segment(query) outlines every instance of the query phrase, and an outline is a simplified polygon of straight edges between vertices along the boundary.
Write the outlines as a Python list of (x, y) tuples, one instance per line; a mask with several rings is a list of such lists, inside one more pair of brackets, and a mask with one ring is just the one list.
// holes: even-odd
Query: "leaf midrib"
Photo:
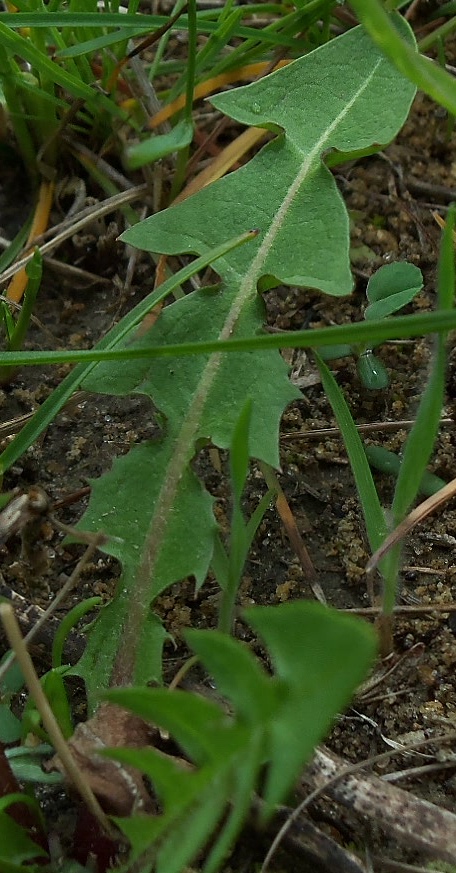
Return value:
[[(199, 422), (208, 396), (217, 374), (223, 357), (222, 352), (211, 355), (201, 374), (198, 387), (175, 441), (175, 447), (160, 490), (145, 540), (141, 560), (136, 578), (131, 608), (127, 616), (124, 631), (124, 645), (116, 660), (113, 673), (118, 681), (120, 667), (123, 681), (129, 678), (125, 673), (134, 671), (133, 657), (139, 640), (138, 632), (150, 607), (150, 590), (160, 552), (165, 542), (167, 529), (180, 482), (189, 461), (189, 447), (194, 445)], [(219, 335), (219, 340), (227, 340), (232, 336), (241, 313), (256, 286), (256, 282), (260, 275), (267, 256), (272, 248), (294, 200), (314, 165), (330, 142), (330, 137), (369, 85), (382, 61), (378, 59), (368, 76), (349, 101), (321, 135), (310, 152), (304, 158), (300, 169), (289, 188), (245, 276), (240, 278), (239, 291), (235, 298)], [(126, 665), (126, 653), (130, 653), (131, 663)]]

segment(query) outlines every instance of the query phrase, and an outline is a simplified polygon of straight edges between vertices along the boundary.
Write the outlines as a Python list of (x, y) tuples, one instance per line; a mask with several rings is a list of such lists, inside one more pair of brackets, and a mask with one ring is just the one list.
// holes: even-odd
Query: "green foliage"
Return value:
[(8, 744), (16, 742), (22, 737), (22, 728), (20, 719), (15, 716), (11, 710), (11, 704), (15, 694), (17, 694), (23, 686), (24, 682), (21, 670), (15, 662), (1, 679), (0, 686), (0, 743)]
[[(405, 119), (415, 91), (376, 50), (359, 27), (261, 81), (216, 98), (213, 103), (243, 122), (283, 131), (245, 167), (190, 198), (130, 229), (123, 237), (126, 242), (154, 252), (207, 254), (228, 233), (259, 227), (261, 233), (246, 246), (221, 256), (212, 264), (224, 281), (218, 290), (201, 288), (166, 308), (153, 328), (138, 339), (134, 327), (123, 331), (116, 347), (131, 353), (154, 348), (196, 340), (250, 338), (261, 328), (264, 310), (256, 289), (283, 282), (309, 285), (333, 294), (346, 294), (351, 288), (347, 213), (332, 176), (321, 159), (331, 149), (345, 152), (389, 141)], [(129, 455), (116, 461), (111, 471), (95, 484), (82, 527), (89, 530), (102, 529), (115, 539), (104, 548), (123, 562), (123, 573), (117, 594), (94, 626), (81, 667), (92, 699), (97, 688), (107, 687), (111, 671), (123, 670), (137, 682), (160, 676), (163, 635), (149, 608), (157, 594), (189, 573), (201, 584), (210, 564), (217, 532), (209, 497), (188, 466), (200, 441), (209, 439), (220, 448), (228, 448), (247, 397), (252, 397), (249, 454), (278, 467), (278, 431), (282, 410), (299, 393), (290, 385), (283, 360), (277, 353), (245, 352), (231, 355), (213, 354), (186, 359), (126, 360), (121, 368), (105, 363), (94, 366), (82, 382), (83, 389), (116, 394), (143, 393), (150, 396), (167, 421), (162, 440), (134, 448)], [(121, 637), (130, 662), (120, 668), (117, 658)], [(337, 95), (332, 87), (328, 71), (339, 69)], [(403, 23), (402, 30), (410, 41), (410, 31)]]
[(384, 318), (394, 313), (413, 300), (423, 287), (423, 277), (420, 269), (414, 265), (404, 261), (384, 265), (371, 276), (368, 282), (366, 293), (369, 304), (364, 313), (366, 319), (375, 319)]
[[(181, 252), (203, 253), (233, 229), (237, 232), (255, 227), (261, 230), (257, 243), (245, 251), (223, 259), (215, 266), (226, 281), (225, 295), (236, 285), (239, 309), (252, 295), (260, 278), (269, 287), (280, 282), (316, 287), (330, 294), (342, 295), (351, 291), (352, 283), (348, 258), (348, 216), (333, 178), (321, 158), (330, 150), (349, 152), (372, 145), (389, 142), (406, 118), (415, 91), (376, 51), (362, 30), (357, 28), (258, 82), (213, 98), (214, 105), (242, 123), (283, 131), (246, 166), (176, 206), (150, 218), (126, 232), (123, 241), (147, 250), (171, 254)], [(333, 69), (339, 70), (337, 94), (332, 85)], [(402, 25), (409, 38), (411, 32)], [(263, 186), (266, 178), (271, 184)]]
[[(46, 857), (46, 853), (37, 843), (32, 840), (23, 827), (16, 823), (7, 812), (8, 806), (15, 802), (28, 803), (33, 807), (34, 811), (38, 811), (36, 803), (25, 796), (13, 794), (0, 799), (0, 869), (6, 873), (14, 873), (27, 870), (33, 873), (42, 869), (36, 862)], [(25, 862), (26, 866), (22, 866)]]
[(110, 750), (110, 757), (137, 767), (149, 777), (164, 807), (163, 815), (152, 819), (134, 816), (116, 821), (132, 842), (132, 862), (137, 860), (143, 873), (153, 868), (157, 873), (179, 873), (198, 854), (220, 822), (220, 827), (203, 868), (206, 873), (218, 871), (245, 819), (251, 803), (252, 792), (260, 790), (260, 777), (262, 773), (263, 821), (267, 820), (289, 791), (316, 744), (324, 736), (337, 712), (345, 705), (375, 656), (375, 636), (371, 628), (359, 621), (313, 603), (296, 602), (274, 607), (255, 607), (244, 612), (246, 620), (265, 643), (273, 665), (273, 676), (268, 675), (246, 645), (216, 631), (187, 631), (188, 642), (229, 704), (231, 716), (219, 704), (190, 692), (132, 687), (108, 693), (107, 697), (170, 733), (193, 764), (193, 770), (153, 750)]
[(218, 626), (220, 630), (230, 633), (232, 629), (236, 597), (242, 578), (242, 574), (253, 539), (273, 496), (271, 490), (264, 495), (248, 522), (245, 521), (242, 505), (242, 499), (249, 468), (249, 438), (252, 402), (250, 396), (241, 412), (233, 434), (230, 450), (230, 463), (232, 499), (232, 511), (230, 533), (229, 555), (218, 537), (215, 542), (212, 563), (212, 568), (222, 591)]
[[(32, 0), (28, 12), (35, 24), (30, 31), (19, 30), (21, 13), (8, 13), (3, 16), (0, 25), (0, 78), (5, 103), (9, 113), (23, 161), (32, 178), (37, 178), (43, 164), (54, 165), (57, 157), (56, 142), (61, 116), (72, 104), (63, 102), (59, 91), (63, 88), (72, 100), (77, 99), (82, 101), (85, 110), (84, 121), (91, 117), (92, 123), (100, 128), (103, 121), (111, 121), (112, 117), (124, 118), (125, 115), (112, 99), (93, 87), (96, 80), (89, 64), (85, 61), (69, 59), (57, 64), (49, 55), (49, 46), (61, 50), (72, 45), (77, 38), (76, 34), (70, 30), (57, 30), (53, 4), (45, 5)], [(113, 62), (106, 53), (104, 57), (105, 74), (114, 67)], [(93, 33), (99, 30), (101, 23), (98, 15), (98, 22), (92, 19)], [(24, 61), (28, 69), (24, 71), (23, 67)]]
[[(81, 4), (71, 3), (67, 9), (60, 1), (44, 4), (31, 0), (26, 4), (19, 4), (18, 12), (4, 12), (0, 24), (0, 101), (7, 107), (25, 166), (34, 179), (41, 171), (44, 163), (52, 166), (60, 155), (57, 146), (61, 119), (73, 111), (77, 100), (82, 104), (76, 115), (78, 127), (102, 139), (111, 137), (113, 120), (128, 122), (132, 142), (126, 146), (124, 158), (128, 168), (137, 167), (177, 150), (186, 150), (192, 135), (191, 105), (194, 83), (258, 59), (270, 59), (270, 50), (275, 47), (303, 53), (328, 38), (329, 18), (333, 4), (332, 0), (318, 0), (299, 13), (276, 5), (260, 6), (262, 13), (271, 17), (271, 23), (261, 30), (242, 24), (242, 19), (256, 9), (253, 3), (237, 9), (232, 2), (217, 10), (197, 10), (195, 2), (175, 4), (179, 11), (186, 7), (186, 14), (176, 15), (174, 22), (166, 15), (138, 14), (138, 0), (129, 0), (124, 13), (109, 11), (110, 3), (101, 15), (95, 0), (86, 0), (83, 11), (75, 11)], [(147, 118), (140, 101), (130, 110), (124, 110), (117, 88), (116, 62), (126, 55), (131, 37), (148, 36), (155, 33), (158, 40), (154, 60), (142, 63), (151, 82), (159, 75), (178, 74), (169, 94), (170, 100), (185, 94), (188, 102), (183, 117), (169, 133), (153, 136), (140, 130)], [(187, 34), (188, 58), (164, 59), (170, 29)], [(238, 42), (229, 52), (222, 51), (233, 38)], [(124, 66), (122, 75), (129, 80), (128, 68)], [(206, 37), (200, 46), (197, 38), (200, 33)], [(318, 24), (323, 17), (325, 24), (323, 33)], [(121, 138), (117, 143), (120, 151), (124, 151)]]
[[(423, 279), (421, 270), (414, 265), (407, 262), (398, 262), (384, 265), (369, 278), (366, 293), (369, 304), (363, 314), (366, 320), (383, 319), (394, 313), (413, 300), (423, 286)], [(388, 374), (383, 364), (372, 352), (373, 345), (372, 340), (362, 345), (344, 346), (328, 346), (322, 350), (321, 356), (324, 361), (353, 354), (357, 357), (357, 370), (362, 383), (370, 390), (384, 389), (389, 385), (389, 379)]]
[[(446, 336), (439, 334), (437, 340), (430, 371), (413, 426), (409, 434), (398, 469), (391, 514), (393, 527), (397, 526), (404, 518), (420, 490), (438, 431), (444, 398), (446, 355)], [(388, 530), (363, 445), (341, 390), (321, 358), (316, 357), (326, 394), (330, 402), (343, 437), (355, 479), (366, 524), (369, 541), (373, 551), (377, 550), (385, 538)], [(448, 314), (454, 306), (455, 286), (455, 273), (453, 235), (455, 219), (455, 207), (450, 207), (440, 250), (438, 281), (438, 309)], [(384, 580), (383, 607), (384, 615), (392, 614), (396, 599), (401, 548), (399, 544), (388, 553), (380, 565)]]
[[(206, 267), (215, 259), (233, 247), (249, 241), (253, 237), (250, 232), (223, 243), (179, 271), (162, 284), (158, 290), (151, 293), (123, 318), (97, 345), (95, 355), (102, 354), (104, 350), (115, 350), (129, 333), (134, 331), (149, 312), (200, 270)], [(25, 426), (17, 437), (0, 455), (0, 473), (5, 472), (33, 443), (55, 417), (79, 386), (94, 368), (91, 361), (87, 366), (83, 362), (66, 377), (48, 399), (44, 401), (30, 423)], [(0, 364), (16, 366), (15, 353), (0, 354)], [(35, 353), (26, 353), (25, 358), (30, 364)]]
[(454, 115), (456, 114), (456, 90), (453, 76), (429, 58), (413, 52), (395, 26), (397, 19), (388, 15), (379, 0), (351, 0), (351, 4), (355, 10), (359, 19), (375, 42), (402, 74)]
[(60, 784), (64, 781), (60, 773), (54, 772), (46, 773), (43, 769), (42, 765), (44, 759), (48, 757), (53, 752), (52, 747), (47, 744), (41, 744), (33, 747), (17, 746), (7, 750), (6, 755), (12, 771), (14, 775), (21, 783), (41, 785)]
[[(365, 320), (383, 319), (396, 312), (412, 301), (422, 288), (423, 284), (423, 277), (420, 269), (414, 265), (407, 262), (398, 262), (384, 265), (371, 276), (368, 282), (366, 293), (369, 304), (364, 313)], [(358, 355), (357, 364), (358, 373), (363, 384), (368, 388), (372, 390), (384, 389), (389, 385), (389, 379), (388, 374), (383, 364), (373, 353), (371, 347), (356, 348), (352, 351)]]
[[(116, 595), (90, 630), (87, 650), (77, 670), (85, 679), (92, 708), (110, 683), (141, 685), (111, 693), (108, 697), (168, 730), (193, 763), (193, 770), (153, 750), (114, 750), (111, 756), (139, 767), (151, 779), (164, 807), (158, 818), (133, 817), (120, 822), (143, 872), (178, 873), (209, 843), (205, 873), (219, 869), (247, 814), (253, 790), (262, 792), (265, 821), (285, 797), (310, 754), (364, 676), (376, 650), (372, 631), (363, 624), (314, 604), (295, 603), (246, 611), (247, 621), (265, 643), (274, 671), (269, 676), (247, 648), (219, 631), (231, 628), (235, 599), (250, 544), (271, 496), (267, 493), (249, 520), (243, 515), (242, 497), (251, 456), (278, 467), (278, 435), (281, 412), (299, 393), (291, 385), (278, 347), (342, 342), (357, 347), (365, 381), (375, 388), (383, 378), (371, 349), (385, 337), (420, 332), (430, 323), (441, 332), (427, 389), (400, 468), (393, 509), (397, 521), (414, 498), (433, 444), (442, 400), (445, 332), (452, 319), (454, 276), (450, 217), (441, 257), (439, 313), (385, 324), (383, 320), (415, 297), (421, 281), (411, 265), (395, 265), (378, 272), (368, 287), (367, 324), (297, 334), (293, 338), (260, 336), (265, 312), (259, 294), (281, 283), (308, 286), (336, 296), (351, 291), (347, 212), (328, 167), (373, 152), (390, 142), (405, 119), (416, 89), (393, 64), (422, 85), (432, 79), (447, 106), (454, 103), (446, 74), (439, 78), (417, 52), (410, 29), (399, 16), (386, 17), (377, 2), (366, 2), (366, 26), (391, 57), (391, 64), (360, 27), (329, 43), (332, 2), (316, 0), (298, 6), (262, 32), (242, 26), (242, 10), (227, 2), (216, 20), (190, 7), (174, 28), (188, 31), (191, 48), (188, 66), (169, 95), (187, 93), (186, 113), (168, 135), (142, 141), (126, 153), (132, 168), (179, 149), (184, 154), (191, 137), (190, 103), (194, 83), (208, 68), (215, 74), (264, 55), (265, 47), (303, 48), (295, 33), (306, 31), (316, 50), (259, 82), (215, 98), (213, 104), (240, 122), (265, 128), (276, 136), (247, 166), (123, 234), (124, 241), (147, 251), (201, 256), (139, 305), (90, 352), (18, 354), (12, 350), (0, 365), (76, 359), (81, 362), (2, 456), (5, 469), (34, 441), (76, 388), (116, 395), (143, 393), (151, 399), (163, 425), (161, 439), (137, 446), (93, 486), (91, 501), (80, 527), (109, 534), (104, 550), (122, 562), (122, 575)], [(123, 55), (129, 37), (166, 23), (161, 16), (138, 16), (133, 2), (127, 14), (60, 11), (58, 2), (2, 16), (0, 24), (0, 76), (24, 159), (33, 168), (39, 145), (45, 143), (44, 159), (55, 160), (55, 135), (68, 107), (60, 91), (84, 102), (80, 120), (101, 132), (126, 115), (105, 91), (117, 58)], [(144, 687), (151, 678), (161, 682), (162, 647), (168, 635), (151, 609), (158, 594), (189, 574), (199, 588), (211, 566), (223, 591), (218, 632), (188, 631), (187, 640), (232, 708), (230, 717), (219, 705), (190, 693)], [(319, 360), (323, 384), (343, 430), (361, 498), (372, 549), (381, 544), (388, 530), (359, 436), (331, 373)], [(191, 466), (196, 452), (207, 441), (230, 451), (233, 502), (229, 545), (225, 552), (213, 514), (213, 501)], [(140, 337), (137, 329), (145, 315), (177, 286), (210, 262), (221, 278), (219, 288), (201, 288), (165, 308), (153, 328)], [(17, 871), (41, 854), (23, 830), (12, 824), (0, 807), (0, 845), (9, 848), (1, 869)], [(52, 670), (44, 679), (66, 737), (72, 730), (61, 665), (63, 637), (76, 617), (71, 615), (54, 647)], [(397, 553), (382, 565), (386, 581), (385, 610), (394, 602)], [(38, 759), (24, 753), (15, 765), (29, 782), (39, 777)], [(102, 52), (101, 89), (95, 87), (89, 56)], [(150, 72), (170, 71), (160, 60), (167, 36), (163, 34)], [(24, 723), (39, 733), (39, 716), (30, 704)], [(220, 59), (218, 49), (234, 36), (240, 44)], [(38, 287), (41, 263), (32, 263), (31, 283)], [(49, 45), (56, 47), (57, 63), (48, 56)], [(208, 35), (198, 50), (196, 32)], [(20, 62), (30, 63), (32, 75), (25, 75)], [(18, 725), (4, 723), (11, 738)], [(31, 39), (18, 29), (32, 25)], [(5, 328), (14, 329), (5, 311)]]

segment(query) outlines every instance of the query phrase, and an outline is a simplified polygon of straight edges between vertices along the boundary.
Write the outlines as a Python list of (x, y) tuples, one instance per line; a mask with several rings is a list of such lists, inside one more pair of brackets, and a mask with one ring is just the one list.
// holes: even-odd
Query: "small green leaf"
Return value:
[(270, 718), (277, 704), (275, 689), (257, 660), (247, 647), (225, 634), (215, 631), (206, 631), (188, 630), (185, 635), (192, 649), (205, 665), (216, 684), (218, 692), (230, 700), (235, 705), (238, 715), (254, 724)]
[(364, 318), (372, 320), (387, 317), (413, 300), (423, 287), (423, 277), (420, 269), (411, 263), (405, 262), (396, 262), (383, 266), (371, 276), (368, 283), (366, 294), (370, 304), (365, 311)]
[(21, 738), (22, 732), (21, 722), (11, 711), (10, 707), (5, 704), (0, 704), (0, 743), (9, 744), (15, 742)]
[[(265, 782), (266, 815), (283, 800), (315, 746), (329, 729), (332, 720), (363, 678), (375, 654), (375, 634), (367, 624), (316, 604), (301, 601), (274, 607), (256, 607), (246, 612), (247, 620), (266, 642), (274, 669), (272, 677), (266, 673), (245, 645), (218, 632), (192, 631), (188, 634), (189, 641), (216, 682), (218, 691), (225, 695), (231, 710), (192, 692), (142, 688), (111, 691), (105, 696), (111, 701), (125, 706), (143, 718), (168, 730), (193, 762), (193, 768), (166, 759), (155, 750), (109, 750), (106, 754), (120, 761), (136, 766), (151, 779), (165, 807), (159, 819), (142, 818), (143, 828), (138, 818), (116, 821), (132, 841), (135, 861), (159, 857), (157, 869), (165, 873), (177, 873), (193, 859), (223, 816), (223, 809), (229, 805), (232, 811), (224, 818), (204, 868), (207, 873), (214, 873), (219, 869), (247, 814), (253, 791)], [(152, 827), (148, 842), (148, 821)]]
[[(48, 744), (42, 744), (31, 748), (23, 746), (18, 746), (7, 750), (6, 755), (12, 770), (17, 779), (21, 782), (32, 784), (59, 784), (63, 782), (62, 774), (55, 772), (48, 773), (43, 770), (42, 765), (44, 756), (49, 757), (53, 750)], [(39, 811), (38, 805), (35, 811)]]
[(124, 706), (143, 718), (152, 722), (172, 733), (193, 760), (200, 763), (218, 758), (218, 744), (222, 733), (226, 732), (226, 721), (225, 716), (216, 703), (200, 696), (189, 694), (180, 690), (134, 688), (111, 691), (105, 695), (106, 699)]
[(14, 821), (7, 813), (0, 811), (0, 866), (2, 870), (7, 868), (3, 863), (14, 864), (21, 864), (24, 862), (35, 860), (46, 857), (46, 852), (36, 843), (31, 840), (27, 832)]
[(170, 132), (162, 135), (150, 135), (149, 138), (135, 145), (129, 147), (126, 152), (124, 159), (124, 163), (129, 170), (135, 170), (154, 162), (168, 155), (181, 150), (191, 143), (193, 136), (193, 125), (185, 119), (177, 123)]

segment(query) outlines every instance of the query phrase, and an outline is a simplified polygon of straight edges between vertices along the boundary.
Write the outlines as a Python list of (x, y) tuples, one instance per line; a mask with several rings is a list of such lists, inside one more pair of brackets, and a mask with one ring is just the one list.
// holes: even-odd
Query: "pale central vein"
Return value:
[[(164, 480), (155, 505), (135, 585), (135, 597), (126, 620), (124, 642), (131, 636), (137, 638), (139, 612), (145, 615), (149, 608), (151, 582), (159, 555), (165, 543), (168, 524), (173, 506), (176, 499), (180, 481), (189, 461), (189, 447), (193, 446), (204, 407), (220, 366), (223, 353), (214, 353), (210, 357), (201, 375), (198, 386), (175, 442), (173, 455), (166, 469)], [(315, 162), (329, 143), (331, 135), (367, 88), (382, 61), (378, 59), (370, 74), (337, 116), (320, 137), (303, 162), (299, 172), (290, 186), (245, 276), (219, 335), (220, 340), (228, 339), (232, 334), (242, 309), (254, 289), (262, 267), (285, 221), (288, 211)]]

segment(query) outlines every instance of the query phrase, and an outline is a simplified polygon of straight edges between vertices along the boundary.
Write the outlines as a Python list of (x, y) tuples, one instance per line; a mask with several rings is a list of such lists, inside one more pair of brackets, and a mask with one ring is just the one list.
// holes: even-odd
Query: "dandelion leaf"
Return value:
[[(264, 309), (258, 290), (279, 283), (312, 287), (333, 295), (349, 294), (352, 284), (349, 262), (349, 224), (345, 205), (323, 157), (333, 151), (349, 152), (388, 143), (403, 124), (416, 90), (385, 58), (361, 28), (356, 28), (261, 81), (214, 98), (214, 105), (242, 122), (268, 128), (278, 134), (247, 165), (183, 201), (129, 229), (122, 238), (127, 244), (158, 253), (206, 254), (223, 241), (258, 227), (258, 237), (212, 262), (222, 281), (216, 290), (197, 290), (165, 308), (152, 328), (140, 335), (131, 332), (119, 345), (131, 347), (251, 336), (263, 328)], [(117, 593), (90, 633), (82, 670), (91, 692), (108, 684), (109, 665), (117, 672), (120, 640), (130, 662), (130, 679), (143, 682), (158, 673), (159, 659), (144, 659), (138, 651), (158, 653), (163, 638), (150, 618), (151, 604), (159, 592), (189, 573), (200, 584), (210, 563), (215, 529), (210, 498), (188, 467), (202, 441), (209, 440), (224, 449), (230, 445), (235, 425), (249, 395), (252, 401), (249, 453), (278, 467), (278, 431), (282, 411), (299, 393), (289, 382), (287, 368), (278, 351), (256, 353), (220, 353), (189, 357), (98, 364), (84, 382), (83, 389), (114, 394), (141, 393), (148, 395), (165, 420), (162, 441), (134, 450), (97, 483), (81, 527), (102, 530), (125, 541), (123, 546), (108, 544), (105, 549), (119, 557), (125, 568)], [(403, 22), (399, 27), (412, 42), (408, 26)]]

